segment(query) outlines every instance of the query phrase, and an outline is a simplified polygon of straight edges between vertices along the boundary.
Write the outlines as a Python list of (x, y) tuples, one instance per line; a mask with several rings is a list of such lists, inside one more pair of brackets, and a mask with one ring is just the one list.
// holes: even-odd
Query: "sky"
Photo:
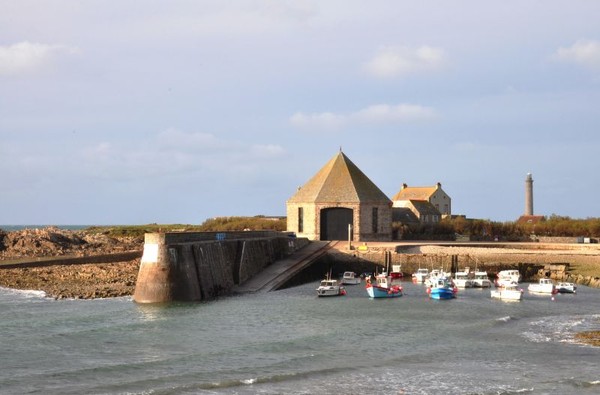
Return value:
[(297, 0), (198, 1), (0, 0), (0, 224), (98, 224), (199, 223), (216, 216), (286, 215), (285, 202), (341, 149), (390, 199), (403, 185), (431, 186), (439, 182), (452, 200), (452, 214), (503, 222), (516, 220), (525, 210), (525, 177), (533, 173), (534, 214), (577, 218), (600, 217), (600, 166), (596, 159), (600, 145), (600, 2), (583, 0), (422, 1)]

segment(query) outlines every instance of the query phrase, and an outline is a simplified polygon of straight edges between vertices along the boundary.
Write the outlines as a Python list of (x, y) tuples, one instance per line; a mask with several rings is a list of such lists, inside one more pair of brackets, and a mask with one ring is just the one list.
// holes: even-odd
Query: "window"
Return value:
[(373, 233), (377, 233), (378, 231), (378, 209), (377, 207), (373, 207), (372, 212), (372, 231)]
[(303, 233), (303, 209), (304, 208), (300, 207), (298, 209), (298, 233)]

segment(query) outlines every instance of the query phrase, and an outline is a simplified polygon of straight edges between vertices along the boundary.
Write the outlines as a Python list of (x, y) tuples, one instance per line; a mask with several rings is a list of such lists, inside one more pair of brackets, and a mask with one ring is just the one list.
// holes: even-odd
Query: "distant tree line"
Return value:
[(459, 217), (444, 219), (439, 223), (431, 225), (420, 224), (416, 225), (404, 225), (394, 222), (393, 227), (395, 238), (409, 239), (453, 240), (461, 236), (467, 236), (472, 240), (481, 240), (526, 241), (531, 240), (532, 236), (569, 237), (589, 237), (596, 238), (600, 237), (600, 218), (574, 219), (564, 216), (559, 216), (554, 214), (537, 223), (497, 222), (488, 220), (476, 219), (468, 219), (464, 217)]
[(217, 217), (205, 220), (198, 228), (198, 231), (226, 231), (263, 230), (286, 231), (287, 225), (286, 217), (269, 217), (258, 215), (259, 216), (247, 217), (238, 216), (236, 217)]
[(233, 216), (235, 217), (217, 217), (205, 220), (202, 224), (198, 225), (182, 224), (163, 224), (129, 225), (107, 226), (91, 226), (84, 231), (91, 233), (101, 233), (113, 237), (136, 237), (143, 241), (144, 233), (161, 232), (212, 232), (229, 231), (262, 230), (286, 231), (287, 222), (285, 217), (268, 217), (261, 215), (250, 217)]

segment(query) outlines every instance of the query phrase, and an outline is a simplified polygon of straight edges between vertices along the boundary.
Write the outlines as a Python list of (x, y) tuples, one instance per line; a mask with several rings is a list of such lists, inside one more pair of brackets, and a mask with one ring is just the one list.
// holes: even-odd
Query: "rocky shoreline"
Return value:
[[(29, 229), (12, 232), (4, 232), (0, 230), (0, 287), (27, 290), (44, 291), (48, 297), (59, 299), (69, 298), (86, 299), (128, 296), (133, 294), (140, 263), (140, 258), (124, 261), (104, 263), (52, 264), (52, 260), (61, 257), (89, 257), (114, 254), (118, 256), (128, 251), (141, 251), (143, 247), (143, 240), (139, 238), (114, 238), (100, 233), (90, 233), (83, 231), (70, 231), (51, 227), (40, 229)], [(44, 266), (26, 265), (22, 267), (2, 267), (8, 262), (12, 263), (34, 258), (50, 260)]]
[[(39, 267), (28, 267), (7, 268), (5, 263), (26, 258), (31, 258), (81, 257), (123, 253), (127, 251), (143, 251), (143, 239), (130, 237), (118, 238), (110, 237), (105, 234), (82, 231), (71, 231), (54, 228), (44, 228), (9, 232), (0, 231), (0, 287), (28, 290), (42, 290), (49, 296), (57, 299), (68, 298), (101, 298), (133, 295), (140, 264), (140, 258), (123, 261), (104, 263), (52, 264)], [(401, 249), (399, 256), (407, 257), (420, 255), (426, 260), (433, 256), (444, 257), (455, 255), (471, 257), (484, 266), (493, 262), (515, 263), (520, 262), (531, 262), (546, 263), (569, 262), (587, 270), (586, 276), (598, 279), (600, 275), (600, 248), (593, 246), (563, 245), (544, 245), (532, 244), (518, 248), (498, 248), (467, 246), (414, 245), (408, 244), (397, 248), (398, 243), (371, 243), (368, 250), (374, 255), (370, 259), (376, 259), (384, 249)], [(338, 243), (337, 252), (352, 257), (356, 255), (356, 251), (344, 251), (345, 243)], [(367, 258), (368, 252), (358, 254)]]

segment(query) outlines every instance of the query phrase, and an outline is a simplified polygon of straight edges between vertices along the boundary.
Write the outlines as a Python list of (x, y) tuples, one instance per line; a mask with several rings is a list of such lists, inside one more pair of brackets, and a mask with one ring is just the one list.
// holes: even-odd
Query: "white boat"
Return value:
[(478, 271), (474, 273), (473, 283), (473, 287), (478, 288), (486, 288), (491, 287), (492, 283), (489, 279), (489, 277), (486, 271)]
[(528, 288), (529, 292), (536, 293), (553, 294), (558, 293), (555, 286), (551, 279), (546, 278), (542, 278), (536, 283), (529, 284)]
[(491, 290), (491, 298), (497, 298), (503, 300), (514, 300), (518, 301), (522, 300), (523, 290), (519, 288), (517, 283), (510, 283), (505, 285), (501, 286), (494, 290)]
[(497, 275), (496, 284), (498, 286), (506, 285), (506, 284), (510, 285), (512, 283), (520, 283), (522, 279), (521, 273), (517, 270), (512, 269), (510, 270), (504, 270), (500, 271)]
[(469, 272), (467, 271), (457, 271), (454, 275), (453, 281), (457, 288), (469, 288), (473, 287), (473, 281), (469, 276)]
[(424, 268), (419, 268), (416, 272), (412, 274), (412, 278), (413, 282), (417, 283), (421, 283), (425, 282), (425, 281), (429, 275), (429, 273), (428, 269)]
[(355, 272), (347, 271), (345, 272), (344, 272), (340, 282), (344, 285), (351, 285), (360, 284), (362, 279), (358, 276), (357, 276)]
[(447, 279), (451, 277), (451, 276), (442, 269), (434, 269), (428, 274), (430, 275), (426, 278), (425, 283), (428, 286), (434, 286), (438, 285), (438, 280), (441, 279)]
[(330, 296), (341, 296), (346, 294), (345, 288), (341, 285), (339, 283), (337, 280), (333, 279), (325, 278), (327, 279), (322, 280), (319, 286), (316, 290), (317, 292), (317, 296), (321, 297)]
[(556, 288), (557, 292), (562, 293), (576, 293), (577, 286), (573, 283), (567, 282), (561, 282), (556, 285)]

